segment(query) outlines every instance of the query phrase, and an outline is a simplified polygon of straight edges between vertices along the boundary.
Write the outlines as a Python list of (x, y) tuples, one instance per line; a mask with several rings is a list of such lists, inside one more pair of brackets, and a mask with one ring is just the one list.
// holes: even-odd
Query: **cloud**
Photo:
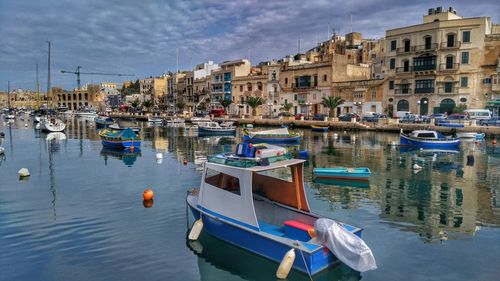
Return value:
[[(255, 0), (229, 1), (210, 0), (176, 1), (146, 0), (139, 2), (130, 0), (44, 1), (0, 1), (0, 84), (0, 89), (6, 89), (6, 80), (10, 79), (15, 87), (34, 88), (35, 64), (39, 64), (41, 82), (46, 80), (47, 40), (51, 40), (53, 49), (52, 78), (53, 84), (72, 89), (77, 82), (73, 75), (60, 74), (61, 69), (71, 70), (80, 65), (83, 71), (92, 71), (135, 74), (137, 78), (160, 74), (166, 71), (176, 69), (176, 55), (179, 48), (179, 64), (182, 69), (190, 68), (194, 65), (208, 60), (221, 61), (251, 56), (253, 63), (273, 58), (279, 58), (297, 51), (299, 37), (301, 50), (305, 50), (326, 39), (328, 30), (335, 30), (343, 34), (352, 30), (362, 32), (365, 38), (379, 38), (384, 36), (385, 30), (419, 23), (428, 8), (436, 6), (435, 1), (412, 1), (382, 0), (370, 1), (353, 0), (348, 2), (336, 0), (308, 1), (299, 0), (281, 1), (259, 1)], [(442, 1), (440, 5), (453, 4), (460, 14), (466, 17), (491, 16), (494, 22), (498, 22), (499, 15), (498, 6), (495, 1), (476, 0), (473, 4), (466, 1)], [(82, 82), (122, 81), (123, 77), (82, 76)]]

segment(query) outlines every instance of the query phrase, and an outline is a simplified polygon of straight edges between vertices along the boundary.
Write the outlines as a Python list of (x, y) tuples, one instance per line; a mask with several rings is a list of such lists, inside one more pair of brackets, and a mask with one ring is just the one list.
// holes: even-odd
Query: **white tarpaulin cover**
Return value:
[(252, 137), (262, 135), (288, 135), (289, 133), (287, 128), (280, 128), (278, 129), (274, 129), (262, 131), (253, 131), (249, 132), (250, 137)]
[(340, 224), (331, 219), (321, 218), (315, 221), (314, 228), (318, 242), (325, 246), (341, 261), (353, 269), (360, 272), (377, 269), (376, 262), (371, 250), (365, 243), (364, 241), (353, 233), (347, 230)]

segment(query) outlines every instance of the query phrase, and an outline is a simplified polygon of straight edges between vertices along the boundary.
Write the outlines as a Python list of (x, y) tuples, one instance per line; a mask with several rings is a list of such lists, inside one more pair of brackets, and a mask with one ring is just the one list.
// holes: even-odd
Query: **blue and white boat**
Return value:
[[(294, 159), (280, 147), (267, 145), (254, 146), (245, 142), (237, 146), (236, 153), (216, 155), (205, 162), (200, 188), (191, 190), (187, 196), (187, 203), (197, 221), (191, 231), (201, 225), (202, 231), (231, 244), (278, 263), (294, 248), (297, 258), (292, 259), (293, 269), (313, 275), (335, 264), (342, 255), (334, 255), (329, 244), (320, 242), (319, 238), (325, 235), (320, 226), (321, 222), (328, 221), (336, 224), (341, 230), (354, 240), (363, 242), (360, 238), (362, 229), (351, 225), (330, 220), (311, 212), (304, 187), (303, 176), (304, 160)], [(376, 269), (376, 264), (368, 247), (369, 254), (372, 258), (371, 267), (363, 270)], [(338, 238), (337, 243), (344, 243), (343, 238)], [(348, 253), (357, 256), (352, 251)]]
[(108, 126), (113, 124), (114, 122), (114, 120), (112, 118), (108, 117), (103, 117), (99, 116), (94, 119), (96, 126), (97, 127), (101, 128), (108, 127)]
[(299, 142), (301, 138), (300, 134), (292, 132), (289, 132), (287, 127), (283, 128), (261, 131), (251, 131), (243, 130), (243, 140), (247, 142), (259, 142), (270, 143), (268, 142), (280, 143)]
[(212, 122), (199, 123), (198, 126), (198, 131), (199, 135), (234, 135), (236, 131), (236, 127), (230, 124), (226, 124), (223, 126), (216, 122)]
[(430, 130), (416, 130), (409, 134), (400, 133), (400, 146), (412, 146), (426, 148), (445, 148), (458, 147), (460, 144), (460, 138), (456, 138), (446, 137), (436, 131)]
[(313, 173), (314, 177), (321, 178), (334, 179), (353, 180), (357, 180), (368, 181), (370, 176), (371, 176), (371, 172), (369, 168), (355, 168), (337, 167), (332, 168), (314, 168)]
[(108, 129), (104, 129), (99, 132), (103, 146), (118, 149), (129, 149), (132, 151), (139, 148), (141, 143), (141, 140), (132, 129), (128, 128), (127, 129), (119, 131)]
[(328, 132), (329, 130), (329, 126), (323, 126), (311, 125), (311, 127), (312, 131), (321, 132)]

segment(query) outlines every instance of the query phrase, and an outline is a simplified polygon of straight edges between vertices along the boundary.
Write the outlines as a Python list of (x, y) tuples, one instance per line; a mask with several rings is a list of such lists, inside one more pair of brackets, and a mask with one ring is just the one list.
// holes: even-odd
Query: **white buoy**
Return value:
[(201, 219), (198, 219), (193, 225), (192, 229), (191, 229), (189, 234), (188, 236), (189, 240), (196, 240), (198, 239), (203, 227), (203, 223)]
[(415, 163), (413, 166), (414, 171), (415, 170), (419, 170), (423, 168), (422, 167)]
[(28, 127), (28, 124), (26, 123), (23, 125), (26, 127)]
[(26, 168), (21, 168), (18, 172), (19, 176), (22, 177), (26, 177), (30, 176), (30, 173), (28, 169)]
[(292, 248), (292, 249), (287, 252), (283, 258), (278, 268), (276, 273), (276, 277), (279, 279), (286, 279), (293, 265), (295, 258), (295, 249)]
[(163, 157), (162, 153), (157, 153), (156, 155), (156, 159), (162, 159)]
[(5, 148), (4, 147), (0, 147), (0, 155), (4, 154)]
[(334, 139), (337, 139), (338, 138), (338, 134), (336, 133), (334, 133), (333, 136)]

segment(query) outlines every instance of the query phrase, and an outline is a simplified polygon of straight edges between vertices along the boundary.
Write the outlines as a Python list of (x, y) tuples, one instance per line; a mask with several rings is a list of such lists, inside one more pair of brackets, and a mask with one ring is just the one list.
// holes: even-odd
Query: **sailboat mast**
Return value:
[(36, 65), (36, 94), (37, 106), (41, 106), (39, 104), (40, 97), (39, 90), (39, 79), (38, 66), (38, 62)]
[(8, 107), (10, 111), (11, 108), (10, 93), (10, 80), (8, 80), (8, 96), (7, 94), (8, 102)]
[(47, 98), (50, 105), (51, 97), (52, 99), (51, 86), (51, 48), (51, 43), (50, 41), (46, 41), (48, 42), (48, 68), (47, 87)]

